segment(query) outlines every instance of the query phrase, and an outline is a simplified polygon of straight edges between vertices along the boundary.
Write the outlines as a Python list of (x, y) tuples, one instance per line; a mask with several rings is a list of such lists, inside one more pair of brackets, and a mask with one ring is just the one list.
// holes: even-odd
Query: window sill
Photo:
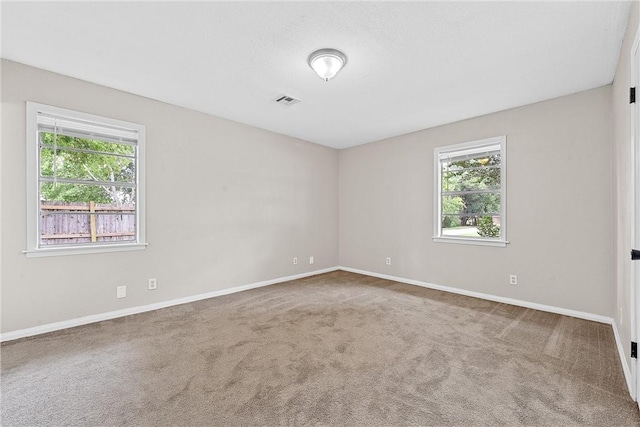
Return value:
[(503, 240), (499, 240), (477, 239), (471, 238), (449, 237), (433, 237), (433, 242), (444, 243), (462, 244), (469, 245), (488, 246), (501, 247), (505, 247), (510, 242)]
[(136, 243), (130, 244), (106, 245), (79, 246), (43, 248), (32, 250), (27, 250), (23, 251), (27, 258), (45, 257), (52, 256), (80, 255), (98, 253), (117, 252), (143, 250), (147, 248), (147, 243), (140, 244)]

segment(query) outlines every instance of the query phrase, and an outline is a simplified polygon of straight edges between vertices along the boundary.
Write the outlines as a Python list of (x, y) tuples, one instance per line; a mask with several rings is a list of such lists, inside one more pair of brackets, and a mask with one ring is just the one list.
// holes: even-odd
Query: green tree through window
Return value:
[(146, 249), (145, 232), (145, 126), (134, 123), (27, 101), (27, 217), (27, 257), (138, 250)]
[(435, 233), (435, 237), (451, 237), (459, 239), (500, 239), (504, 237), (503, 229), (504, 219), (504, 188), (502, 180), (504, 179), (504, 148), (505, 136), (485, 140), (439, 148), (435, 150), (436, 159), (437, 205), (439, 211), (435, 213), (439, 219)]
[(41, 187), (41, 199), (49, 201), (112, 203), (117, 206), (130, 205), (135, 198), (135, 189), (131, 187), (125, 187), (117, 183), (135, 183), (135, 147), (128, 145), (62, 135), (57, 135), (47, 132), (41, 132), (41, 173), (43, 177), (51, 177), (55, 180), (62, 178), (86, 181), (86, 183), (72, 183), (42, 182)]

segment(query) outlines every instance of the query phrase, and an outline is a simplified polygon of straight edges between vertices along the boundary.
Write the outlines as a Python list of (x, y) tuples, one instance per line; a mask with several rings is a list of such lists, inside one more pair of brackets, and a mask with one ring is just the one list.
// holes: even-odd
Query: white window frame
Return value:
[[(435, 148), (434, 153), (434, 231), (433, 242), (448, 243), (504, 247), (509, 243), (507, 239), (507, 191), (506, 168), (507, 164), (506, 149), (506, 135)], [(501, 161), (500, 166), (500, 206), (501, 210), (500, 215), (500, 238), (485, 238), (442, 236), (442, 199), (441, 192), (442, 188), (441, 157), (444, 155), (457, 153), (467, 150), (471, 151), (498, 144), (500, 148)]]
[[(33, 102), (26, 102), (26, 145), (27, 175), (26, 179), (27, 187), (27, 246), (24, 252), (27, 257), (37, 257), (127, 251), (145, 249), (147, 245), (145, 233), (145, 126), (143, 125), (66, 109)], [(135, 193), (136, 201), (136, 237), (135, 242), (128, 241), (65, 245), (49, 247), (40, 245), (40, 212), (39, 187), (40, 183), (39, 174), (40, 167), (39, 152), (38, 114), (45, 114), (61, 118), (66, 118), (137, 131), (138, 135), (136, 163), (136, 189)]]

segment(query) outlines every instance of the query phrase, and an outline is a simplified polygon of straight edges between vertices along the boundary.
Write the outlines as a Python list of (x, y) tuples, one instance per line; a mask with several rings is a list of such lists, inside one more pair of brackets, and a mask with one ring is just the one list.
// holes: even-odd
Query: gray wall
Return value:
[[(607, 86), (556, 99), (426, 130), (340, 151), (339, 218), (340, 265), (358, 269), (607, 316), (612, 316), (614, 306), (612, 237), (612, 167), (610, 115), (609, 111), (611, 87)], [(507, 134), (507, 190), (508, 244), (506, 248), (473, 246), (433, 242), (433, 156), (435, 147), (480, 139)], [(515, 286), (509, 285), (509, 274), (517, 274), (519, 283)], [(385, 265), (385, 257), (392, 257), (392, 266)]]
[[(615, 181), (614, 195), (615, 217), (614, 225), (615, 247), (615, 286), (613, 290), (616, 296), (615, 300), (617, 307), (614, 311), (613, 315), (620, 334), (624, 349), (628, 351), (628, 344), (631, 340), (631, 321), (630, 317), (631, 295), (631, 263), (629, 257), (629, 252), (631, 248), (632, 212), (633, 194), (631, 161), (632, 157), (630, 108), (629, 104), (630, 70), (631, 66), (630, 55), (636, 32), (638, 28), (640, 9), (637, 1), (633, 3), (629, 21), (623, 43), (612, 89), (612, 121)], [(625, 351), (627, 363), (631, 367), (631, 359), (629, 353)]]
[[(19, 64), (2, 60), (2, 156), (1, 160), (2, 244), (2, 333), (54, 322), (177, 298), (337, 266), (337, 220), (338, 154), (336, 150)], [(147, 249), (143, 251), (40, 258), (27, 258), (21, 253), (26, 243), (25, 180), (25, 104), (27, 100), (144, 124), (147, 132)], [(128, 285), (128, 298), (115, 300), (116, 285)], [(158, 278), (158, 290), (147, 291), (147, 278)], [(315, 265), (308, 265), (308, 256), (315, 256)], [(298, 265), (291, 264), (294, 256), (301, 258)]]

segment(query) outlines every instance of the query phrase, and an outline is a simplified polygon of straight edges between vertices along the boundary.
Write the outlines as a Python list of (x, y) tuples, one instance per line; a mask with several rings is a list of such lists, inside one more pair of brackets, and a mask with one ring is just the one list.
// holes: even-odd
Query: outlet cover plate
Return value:
[(126, 297), (126, 286), (118, 286), (117, 289), (116, 297), (117, 299)]

